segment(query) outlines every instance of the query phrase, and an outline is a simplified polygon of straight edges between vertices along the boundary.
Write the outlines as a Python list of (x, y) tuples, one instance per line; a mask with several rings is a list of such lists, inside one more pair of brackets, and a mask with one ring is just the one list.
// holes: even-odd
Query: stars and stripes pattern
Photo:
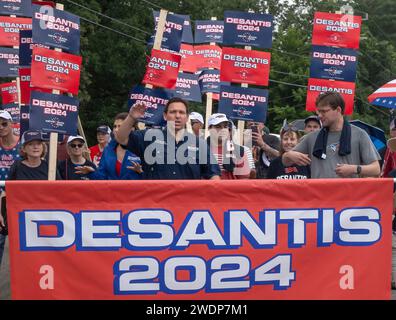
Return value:
[(368, 97), (368, 100), (371, 104), (388, 108), (396, 108), (396, 79), (387, 83), (378, 89), (372, 94)]

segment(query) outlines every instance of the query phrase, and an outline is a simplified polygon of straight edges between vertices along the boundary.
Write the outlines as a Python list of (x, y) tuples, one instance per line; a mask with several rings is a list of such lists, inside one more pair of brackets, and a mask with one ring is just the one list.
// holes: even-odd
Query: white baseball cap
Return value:
[(12, 121), (12, 117), (10, 113), (9, 112), (4, 110), (0, 110), (0, 118), (10, 121)]
[(189, 116), (190, 121), (191, 120), (195, 120), (198, 121), (203, 124), (204, 124), (204, 120), (202, 115), (200, 113), (196, 112), (191, 112)]
[(208, 121), (209, 126), (216, 125), (223, 122), (229, 122), (229, 120), (225, 114), (221, 113), (215, 113), (211, 115)]
[(68, 144), (75, 140), (80, 140), (84, 142), (82, 143), (85, 143), (85, 139), (82, 136), (78, 135), (76, 136), (70, 136), (67, 141), (67, 145)]

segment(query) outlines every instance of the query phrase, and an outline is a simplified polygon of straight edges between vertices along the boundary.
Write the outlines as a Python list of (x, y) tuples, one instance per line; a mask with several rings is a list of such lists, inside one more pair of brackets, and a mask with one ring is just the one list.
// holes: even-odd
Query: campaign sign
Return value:
[(358, 49), (359, 47), (361, 29), (362, 17), (358, 16), (331, 13), (321, 12), (316, 12), (314, 16), (314, 21), (312, 41), (312, 45), (329, 46), (333, 46), (345, 48)]
[(20, 108), (18, 104), (14, 103), (9, 103), (11, 104), (4, 104), (2, 105), (2, 109), (8, 112), (9, 112), (12, 117), (12, 122), (15, 123), (19, 123), (20, 121)]
[(192, 31), (191, 20), (189, 15), (174, 14), (177, 16), (183, 19), (184, 19), (183, 29), (182, 38), (182, 43), (187, 43), (192, 44), (194, 43)]
[(31, 17), (32, 15), (32, 11), (31, 0), (0, 0), (0, 15), (7, 15), (11, 16), (12, 15), (18, 16)]
[(46, 93), (34, 91), (32, 91), (31, 95), (29, 128), (32, 130), (39, 130), (45, 132), (57, 132), (62, 134), (73, 135), (77, 135), (77, 126), (78, 118), (79, 100), (75, 98), (67, 96)]
[(30, 103), (30, 99), (31, 91), (37, 91), (51, 93), (52, 91), (53, 90), (33, 87), (31, 85), (31, 68), (27, 67), (20, 67), (18, 71), (19, 78), (20, 80), (21, 102), (22, 105), (26, 105)]
[(56, 6), (55, 2), (53, 1), (44, 1), (41, 0), (37, 1), (32, 1), (32, 4), (35, 5), (45, 6), (49, 6), (53, 8), (57, 7)]
[(79, 88), (82, 57), (43, 48), (34, 48), (33, 50), (31, 72), (31, 85), (34, 87), (56, 90), (71, 93), (77, 96)]
[(179, 71), (180, 66), (181, 56), (176, 54), (159, 50), (153, 49), (151, 53), (150, 61), (147, 66), (145, 75), (142, 83), (146, 84), (150, 84), (157, 87), (161, 87), (171, 89), (175, 87)]
[(194, 50), (194, 46), (186, 44), (182, 44), (181, 47), (180, 51), (181, 57), (180, 71), (190, 72), (191, 73), (195, 73), (197, 68), (196, 65), (196, 58)]
[(200, 74), (199, 75), (199, 82), (202, 94), (207, 93), (216, 93), (216, 94), (220, 93), (220, 86), (223, 85), (230, 85), (230, 83), (228, 82), (221, 82), (220, 79), (220, 71), (215, 69), (216, 70), (202, 70)]
[(338, 48), (319, 46), (312, 46), (311, 57), (310, 78), (331, 79), (351, 82), (355, 82), (357, 69), (357, 58), (358, 52), (352, 49)]
[(230, 118), (235, 120), (252, 121), (265, 123), (266, 119), (268, 103), (268, 90), (252, 88), (247, 88), (232, 86), (226, 86), (222, 85), (221, 87), (219, 107), (218, 112), (220, 113), (224, 113)]
[(71, 53), (78, 54), (80, 50), (80, 18), (73, 14), (60, 10), (54, 9), (48, 6), (33, 5), (33, 18), (32, 22), (33, 26), (33, 42), (39, 44), (61, 49)]
[(49, 46), (47, 46), (40, 44), (33, 43), (32, 34), (32, 30), (21, 30), (20, 32), (19, 45), (19, 64), (22, 66), (30, 66), (32, 61), (32, 52), (33, 48), (38, 47), (46, 48), (49, 49)]
[(2, 104), (4, 105), (12, 103), (18, 103), (18, 91), (16, 82), (10, 82), (8, 83), (4, 83), (0, 85), (1, 94), (2, 98)]
[(0, 77), (17, 77), (18, 75), (19, 58), (18, 49), (0, 47)]
[(233, 48), (223, 47), (222, 59), (220, 77), (221, 81), (227, 81), (237, 83), (244, 83), (256, 85), (268, 86), (270, 66), (271, 54), (267, 52), (248, 50)]
[(29, 122), (30, 114), (29, 116), (30, 110), (30, 106), (28, 105), (21, 105), (20, 110), (20, 135), (22, 136), (24, 132), (29, 130)]
[(144, 117), (138, 120), (144, 123), (152, 125), (160, 125), (163, 121), (163, 113), (166, 105), (172, 96), (170, 92), (160, 89), (150, 89), (139, 85), (134, 87), (130, 93), (128, 104), (129, 108), (136, 103), (142, 103), (146, 105), (146, 109)]
[(197, 70), (210, 69), (212, 69), (211, 68), (220, 70), (221, 64), (222, 49), (219, 46), (205, 45), (194, 46), (196, 58), (196, 62)]
[[(185, 19), (178, 15), (168, 13), (166, 17), (166, 21), (161, 47), (179, 53), (182, 40)], [(153, 11), (155, 22), (155, 33), (151, 37), (149, 41), (148, 40), (148, 45), (154, 45), (155, 36), (159, 19), (159, 15), (160, 15), (158, 11)]]
[(272, 48), (273, 19), (273, 16), (268, 14), (262, 14), (242, 12), (232, 11), (224, 11), (224, 26), (223, 45), (235, 45), (252, 46), (260, 48)]
[(199, 20), (195, 22), (195, 43), (222, 43), (223, 41), (224, 25), (224, 21), (210, 20)]
[(344, 115), (350, 115), (353, 113), (354, 105), (355, 87), (355, 83), (351, 82), (328, 80), (310, 78), (308, 81), (307, 97), (306, 104), (306, 110), (314, 112), (316, 111), (316, 107), (315, 103), (316, 99), (320, 93), (325, 92), (336, 92), (340, 93), (343, 97), (345, 101), (345, 108)]
[(11, 47), (19, 45), (19, 34), (20, 30), (32, 30), (32, 18), (20, 18), (0, 16), (0, 46), (11, 46)]
[[(175, 300), (177, 304), (166, 301), (159, 305), (180, 305), (180, 300), (187, 300), (186, 311), (180, 310), (181, 315), (214, 312), (225, 316), (205, 318), (226, 318), (226, 311), (243, 316), (227, 318), (247, 319), (251, 311), (243, 307), (245, 300), (391, 300), (391, 285), (393, 179), (368, 179), (363, 183), (358, 179), (308, 179), (304, 181), (255, 180), (219, 181), (194, 180), (176, 181), (140, 181), (138, 188), (135, 181), (70, 181), (60, 184), (54, 181), (6, 181), (10, 254), (11, 300), (144, 300), (144, 313), (154, 315), (155, 300)], [(232, 306), (214, 303), (215, 311), (208, 309), (208, 300), (233, 300)], [(152, 318), (167, 319), (176, 318), (177, 311), (164, 316), (163, 311)]]
[(174, 92), (174, 97), (179, 97), (187, 101), (202, 102), (201, 92), (198, 79), (198, 75), (194, 74), (184, 73), (179, 73), (179, 74)]

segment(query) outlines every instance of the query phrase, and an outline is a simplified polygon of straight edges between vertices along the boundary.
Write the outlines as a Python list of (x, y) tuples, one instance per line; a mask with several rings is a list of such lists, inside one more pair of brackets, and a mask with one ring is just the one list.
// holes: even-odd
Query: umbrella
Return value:
[(389, 108), (393, 109), (396, 108), (396, 79), (395, 79), (391, 81), (382, 86), (373, 93), (368, 97), (368, 101), (373, 105), (383, 107)]
[(387, 142), (385, 135), (385, 132), (381, 129), (379, 128), (366, 123), (360, 120), (351, 120), (350, 123), (366, 131), (368, 134), (371, 140), (375, 146), (377, 150), (379, 150), (385, 147)]

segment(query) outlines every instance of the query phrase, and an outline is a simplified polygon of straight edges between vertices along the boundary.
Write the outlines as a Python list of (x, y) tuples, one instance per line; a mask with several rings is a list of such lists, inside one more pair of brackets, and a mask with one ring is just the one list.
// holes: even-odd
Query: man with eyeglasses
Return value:
[(380, 173), (379, 161), (381, 158), (366, 132), (358, 127), (350, 125), (348, 121), (342, 116), (345, 109), (345, 103), (343, 98), (339, 93), (333, 92), (327, 92), (318, 96), (316, 102), (317, 114), (323, 126), (321, 130), (308, 134), (294, 149), (283, 154), (282, 161), (285, 166), (298, 165), (311, 165), (311, 178), (346, 178), (369, 177), (378, 177)]
[[(20, 160), (19, 147), (20, 147), (19, 136), (14, 133), (12, 126), (12, 117), (9, 112), (4, 110), (0, 110), (0, 180), (3, 181), (7, 180), (8, 178), (10, 168), (16, 160)], [(1, 191), (1, 197), (2, 201), (0, 219), (0, 265), (1, 263), (2, 257), (7, 233), (5, 223), (5, 207), (3, 202), (4, 194), (5, 196), (4, 190), (0, 189)]]
[(63, 180), (89, 180), (88, 174), (81, 172), (81, 167), (90, 167), (96, 170), (96, 167), (94, 163), (88, 160), (83, 157), (83, 152), (85, 144), (85, 139), (81, 136), (70, 136), (67, 141), (67, 151), (69, 155), (69, 158), (63, 161), (59, 162), (58, 166), (58, 170)]

